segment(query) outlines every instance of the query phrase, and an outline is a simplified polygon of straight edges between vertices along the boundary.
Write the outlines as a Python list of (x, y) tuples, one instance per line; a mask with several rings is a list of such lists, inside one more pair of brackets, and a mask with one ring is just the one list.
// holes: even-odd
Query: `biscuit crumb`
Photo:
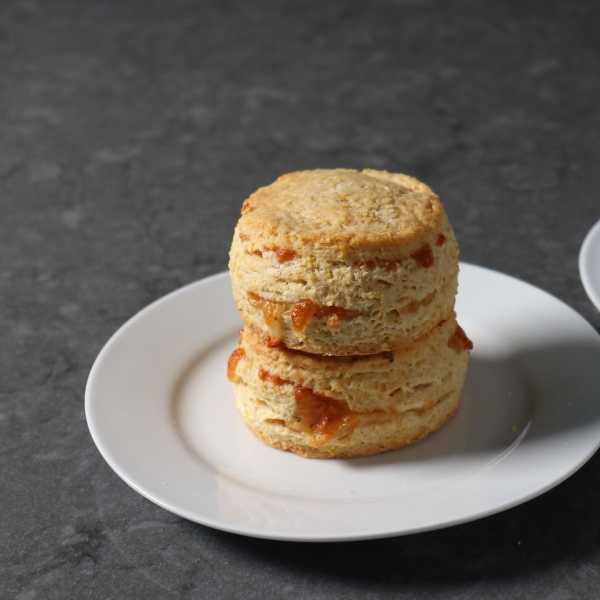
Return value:
[(511, 428), (513, 432), (517, 432), (518, 429), (516, 425)]
[(355, 493), (354, 490), (349, 490), (351, 494), (354, 494)]

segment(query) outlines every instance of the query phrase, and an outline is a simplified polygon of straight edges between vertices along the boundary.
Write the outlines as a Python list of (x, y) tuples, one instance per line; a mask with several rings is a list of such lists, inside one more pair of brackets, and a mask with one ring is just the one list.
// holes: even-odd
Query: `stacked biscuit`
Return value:
[(234, 297), (245, 325), (238, 346), (229, 359), (228, 376), (234, 385), (237, 406), (250, 429), (267, 444), (306, 456), (323, 458), (364, 456), (408, 445), (441, 427), (456, 411), (472, 345), (456, 321), (454, 310), (458, 271), (458, 246), (440, 200), (426, 185), (408, 176), (372, 170), (357, 171), (340, 169), (291, 173), (255, 193), (244, 203), (231, 248), (230, 267)]

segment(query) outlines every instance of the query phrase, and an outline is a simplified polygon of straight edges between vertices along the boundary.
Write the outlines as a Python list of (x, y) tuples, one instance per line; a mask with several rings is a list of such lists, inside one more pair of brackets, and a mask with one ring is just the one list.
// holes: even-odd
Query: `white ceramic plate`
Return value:
[(579, 267), (580, 275), (584, 288), (593, 304), (600, 312), (600, 219), (587, 234), (581, 247), (579, 258)]
[(233, 390), (226, 378), (226, 361), (235, 344), (241, 324), (231, 296), (229, 274), (223, 273), (179, 289), (154, 303), (126, 323), (107, 343), (92, 368), (86, 390), (86, 414), (93, 439), (109, 465), (135, 490), (167, 510), (207, 526), (246, 535), (283, 540), (324, 541), (368, 539), (430, 530), (468, 521), (507, 509), (543, 493), (571, 475), (594, 453), (600, 442), (600, 337), (586, 321), (559, 300), (520, 280), (472, 265), (461, 264), (458, 318), (475, 345), (459, 412), (444, 428), (410, 447), (372, 457), (346, 460), (311, 460), (268, 447), (253, 436), (235, 410)]

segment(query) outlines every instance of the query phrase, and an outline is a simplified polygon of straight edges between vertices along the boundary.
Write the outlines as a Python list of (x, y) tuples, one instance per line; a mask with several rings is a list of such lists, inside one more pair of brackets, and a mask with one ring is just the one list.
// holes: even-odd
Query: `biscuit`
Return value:
[(244, 329), (238, 347), (230, 358), (228, 375), (235, 388), (236, 404), (248, 426), (261, 439), (272, 446), (292, 451), (304, 456), (327, 458), (363, 456), (397, 448), (414, 442), (442, 426), (457, 410), (468, 361), (471, 344), (452, 314), (409, 347), (367, 356), (330, 357), (314, 355), (283, 348), (267, 348), (258, 335), (248, 328)]
[(372, 354), (410, 345), (452, 313), (457, 287), (458, 265), (458, 247), (446, 214), (438, 198), (429, 187), (411, 177), (379, 171), (338, 169), (296, 172), (280, 177), (275, 183), (252, 194), (244, 203), (232, 244), (229, 263), (234, 297), (245, 325), (272, 347), (280, 345), (310, 353), (337, 356)]

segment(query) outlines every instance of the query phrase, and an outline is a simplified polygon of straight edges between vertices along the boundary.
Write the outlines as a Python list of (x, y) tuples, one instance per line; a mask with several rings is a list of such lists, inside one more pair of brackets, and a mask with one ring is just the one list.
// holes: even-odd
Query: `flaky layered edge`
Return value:
[(242, 241), (237, 234), (232, 245), (230, 267), (233, 294), (244, 323), (263, 337), (266, 342), (317, 354), (336, 355), (368, 354), (408, 345), (452, 312), (458, 283), (458, 248), (452, 231), (446, 219), (445, 233), (435, 233), (421, 256), (414, 253), (388, 260), (374, 256), (358, 263), (351, 260), (343, 260), (320, 262), (308, 251), (304, 256), (294, 255), (280, 262), (276, 251), (258, 251), (250, 240)]
[(290, 350), (269, 349), (260, 344), (258, 339), (246, 330), (230, 361), (230, 379), (234, 384), (237, 406), (249, 427), (269, 444), (307, 456), (332, 457), (360, 456), (396, 448), (413, 442), (442, 425), (454, 412), (441, 407), (458, 405), (472, 345), (453, 317), (450, 321), (439, 325), (422, 340), (410, 348), (366, 357), (320, 357)]
[(275, 448), (290, 451), (307, 458), (354, 458), (372, 455), (397, 449), (415, 443), (445, 425), (458, 410), (460, 401), (460, 390), (456, 390), (441, 398), (430, 408), (420, 412), (412, 410), (394, 416), (378, 423), (373, 423), (372, 417), (362, 417), (353, 431), (346, 436), (335, 439), (325, 446), (316, 447), (306, 442), (306, 435), (289, 429), (276, 420), (263, 419), (257, 415), (261, 400), (247, 396), (248, 388), (236, 389), (236, 405), (243, 419), (251, 431), (262, 441)]

